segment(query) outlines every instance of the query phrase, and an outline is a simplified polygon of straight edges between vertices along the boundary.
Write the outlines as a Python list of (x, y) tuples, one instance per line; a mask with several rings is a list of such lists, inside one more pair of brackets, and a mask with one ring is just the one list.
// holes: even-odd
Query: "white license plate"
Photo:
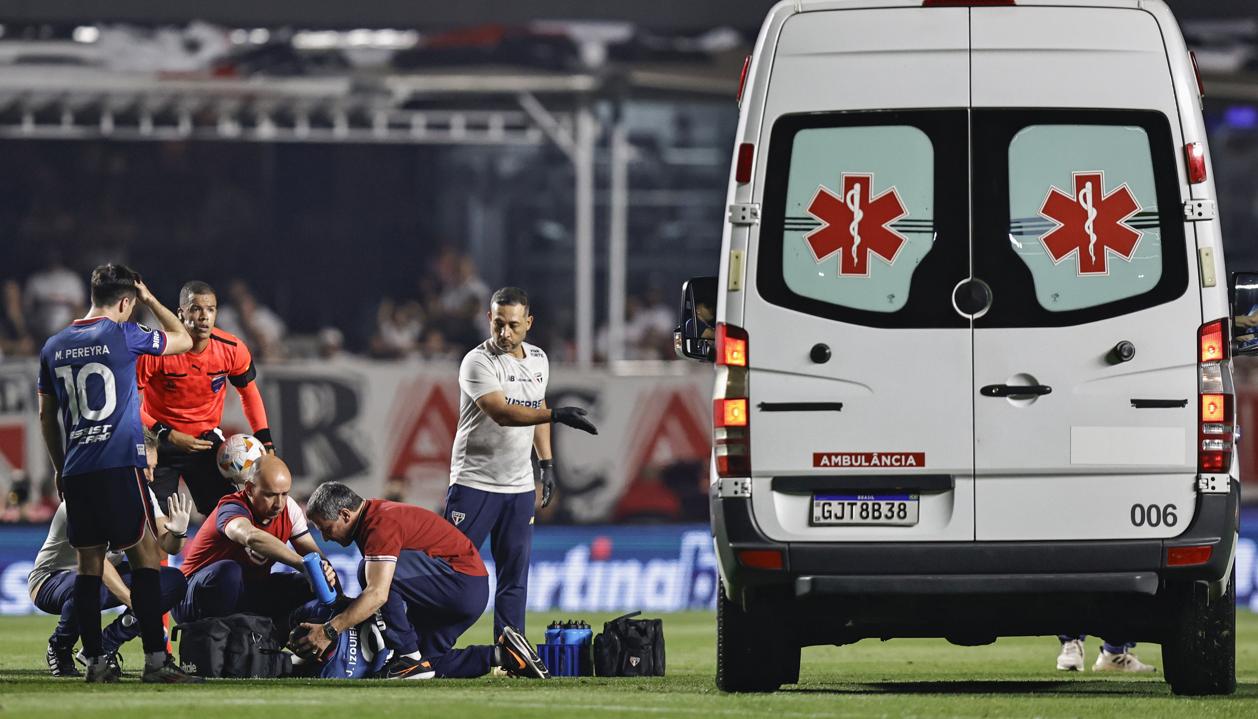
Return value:
[(882, 495), (857, 494), (847, 495), (828, 494), (813, 496), (811, 525), (851, 525), (908, 526), (917, 525), (919, 517), (919, 494)]

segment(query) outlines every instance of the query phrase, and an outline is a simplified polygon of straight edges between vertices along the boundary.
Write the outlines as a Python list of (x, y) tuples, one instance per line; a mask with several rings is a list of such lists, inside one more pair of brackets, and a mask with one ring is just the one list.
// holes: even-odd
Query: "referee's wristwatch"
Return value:
[(333, 627), (331, 621), (322, 624), (322, 629), (325, 636), (329, 641), (335, 641), (339, 635), (339, 632)]

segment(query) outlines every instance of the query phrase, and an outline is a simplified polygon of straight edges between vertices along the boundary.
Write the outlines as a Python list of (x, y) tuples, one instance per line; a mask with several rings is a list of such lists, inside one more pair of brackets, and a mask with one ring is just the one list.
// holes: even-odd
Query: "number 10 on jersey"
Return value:
[[(60, 366), (55, 369), (55, 375), (63, 383), (68, 401), (71, 423), (76, 425), (81, 418), (93, 422), (98, 422), (108, 418), (114, 413), (117, 403), (115, 377), (111, 369), (106, 365), (94, 362), (85, 365), (76, 373), (74, 367), (69, 365)], [(103, 384), (103, 402), (99, 408), (93, 408), (89, 399), (88, 388), (88, 379), (94, 375), (98, 376)]]

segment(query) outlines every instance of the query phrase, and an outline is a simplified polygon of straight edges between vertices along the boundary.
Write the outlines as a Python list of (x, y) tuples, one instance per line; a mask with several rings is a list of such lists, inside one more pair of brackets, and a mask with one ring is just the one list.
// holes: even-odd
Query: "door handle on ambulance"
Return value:
[(1044, 385), (1026, 385), (1022, 386), (1001, 384), (983, 386), (979, 391), (983, 396), (992, 397), (1002, 397), (1017, 398), (1046, 395), (1052, 393), (1052, 387)]

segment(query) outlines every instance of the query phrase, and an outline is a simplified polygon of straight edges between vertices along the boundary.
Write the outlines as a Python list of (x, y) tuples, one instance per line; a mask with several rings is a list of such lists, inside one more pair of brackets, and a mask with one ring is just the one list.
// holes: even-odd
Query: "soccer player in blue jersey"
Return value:
[[(122, 265), (98, 266), (91, 275), (91, 308), (85, 317), (48, 339), (41, 351), (38, 385), (41, 432), (66, 506), (68, 539), (79, 556), (73, 594), (84, 654), (88, 659), (87, 682), (117, 682), (122, 672), (103, 655), (101, 624), (101, 578), (107, 550), (126, 551), (132, 567), (131, 604), (138, 620), (145, 656), (144, 683), (193, 683), (203, 681), (180, 670), (167, 653), (162, 619), (159, 568), (162, 555), (156, 539), (154, 516), (143, 471), (147, 466), (136, 378), (136, 358), (143, 354), (178, 354), (192, 347), (192, 339), (179, 319), (155, 298), (134, 271)], [(137, 303), (144, 303), (158, 319), (162, 332), (129, 321)]]

